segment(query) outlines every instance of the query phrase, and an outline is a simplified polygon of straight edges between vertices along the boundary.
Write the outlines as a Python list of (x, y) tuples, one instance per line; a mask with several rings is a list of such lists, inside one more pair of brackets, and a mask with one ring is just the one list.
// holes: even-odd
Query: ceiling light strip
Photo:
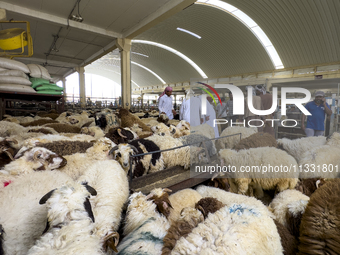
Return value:
[(197, 0), (196, 4), (206, 5), (209, 6), (220, 9), (230, 14), (242, 22), (246, 26), (251, 30), (261, 43), (267, 52), (272, 62), (276, 69), (284, 68), (283, 64), (275, 48), (268, 37), (264, 32), (257, 24), (254, 20), (253, 20), (246, 14), (237, 8), (223, 1), (217, 0)]
[(192, 60), (180, 52), (172, 48), (162, 44), (151, 41), (141, 40), (132, 40), (132, 43), (138, 43), (151, 45), (162, 48), (171, 52), (175, 54), (183, 59), (191, 65), (204, 79), (208, 78), (207, 76), (199, 66), (195, 64)]
[(201, 39), (201, 36), (198, 35), (188, 30), (178, 27), (177, 26), (177, 30), (187, 33), (199, 39)]

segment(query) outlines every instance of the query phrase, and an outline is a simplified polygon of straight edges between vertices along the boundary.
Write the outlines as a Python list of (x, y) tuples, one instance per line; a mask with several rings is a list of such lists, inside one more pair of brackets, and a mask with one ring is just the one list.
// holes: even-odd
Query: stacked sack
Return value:
[(28, 66), (21, 62), (5, 58), (0, 58), (0, 91), (8, 91), (19, 92), (32, 93), (36, 93), (34, 89), (31, 86), (31, 82), (26, 74), (30, 73)]
[(31, 87), (36, 90), (37, 93), (41, 94), (45, 94), (62, 95), (63, 88), (60, 87), (55, 84), (50, 83), (49, 80), (51, 79), (50, 75), (47, 70), (47, 69), (40, 65), (34, 64), (29, 64), (27, 65), (30, 70), (30, 77), (31, 75), (30, 81), (32, 82), (32, 86)]

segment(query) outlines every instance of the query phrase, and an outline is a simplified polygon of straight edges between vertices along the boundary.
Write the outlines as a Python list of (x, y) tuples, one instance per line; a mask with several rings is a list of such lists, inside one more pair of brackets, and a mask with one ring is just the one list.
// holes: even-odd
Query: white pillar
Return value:
[(85, 70), (83, 66), (80, 66), (76, 68), (77, 73), (78, 71), (79, 79), (79, 91), (81, 107), (85, 107), (86, 103), (85, 85), (85, 73), (84, 75)]
[(121, 89), (122, 97), (122, 107), (125, 108), (129, 109), (131, 105), (131, 68), (130, 55), (131, 43), (131, 39), (121, 38), (116, 39), (116, 44), (120, 51), (121, 63), (121, 81), (122, 91)]

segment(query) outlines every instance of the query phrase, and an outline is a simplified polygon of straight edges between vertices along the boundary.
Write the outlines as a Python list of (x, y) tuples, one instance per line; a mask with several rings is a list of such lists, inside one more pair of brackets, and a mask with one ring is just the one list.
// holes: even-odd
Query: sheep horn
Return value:
[(204, 217), (205, 213), (205, 212), (202, 206), (200, 205), (199, 205), (195, 208), (198, 210), (203, 214)]
[(319, 188), (319, 183), (320, 185), (321, 180), (317, 180), (316, 183), (316, 187)]
[(122, 137), (124, 138), (128, 138), (121, 133), (121, 129), (117, 129), (118, 134)]
[(54, 189), (50, 191), (46, 194), (40, 199), (39, 204), (45, 204), (47, 200), (51, 197), (53, 193), (56, 189)]
[(8, 150), (4, 150), (4, 151), (12, 161), (14, 160), (13, 156)]
[(164, 188), (163, 191), (166, 192), (171, 193), (173, 191), (167, 188)]
[(112, 153), (120, 148), (117, 146), (113, 147), (109, 152), (109, 154), (114, 154)]
[(5, 140), (8, 142), (12, 142), (16, 144), (18, 144), (18, 141), (16, 139), (12, 138), (6, 138)]
[(133, 149), (133, 150), (136, 154), (140, 154), (139, 153), (138, 149), (134, 146), (133, 145), (129, 145), (129, 147)]
[(87, 182), (81, 184), (84, 186), (85, 186), (85, 187), (92, 196), (96, 196), (97, 194), (97, 192), (94, 188), (87, 184)]

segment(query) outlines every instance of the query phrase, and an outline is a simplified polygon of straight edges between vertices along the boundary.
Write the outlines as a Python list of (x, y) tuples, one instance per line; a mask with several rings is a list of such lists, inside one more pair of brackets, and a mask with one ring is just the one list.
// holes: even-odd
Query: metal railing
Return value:
[[(130, 155), (129, 159), (130, 165), (129, 172), (129, 179), (131, 182), (133, 178), (132, 163), (132, 162), (134, 158), (143, 156), (151, 154), (160, 153), (173, 150), (178, 149), (189, 146), (191, 146), (198, 143), (202, 144), (208, 141), (218, 140), (224, 138), (239, 135), (240, 137), (240, 141), (242, 138), (242, 133), (236, 133), (234, 134), (233, 134), (221, 137), (208, 139), (201, 141), (176, 147), (167, 149), (154, 151), (138, 154), (134, 155)], [(206, 148), (205, 146), (205, 150), (208, 150)], [(205, 152), (208, 153), (207, 151)], [(192, 134), (194, 134), (193, 132)]]

